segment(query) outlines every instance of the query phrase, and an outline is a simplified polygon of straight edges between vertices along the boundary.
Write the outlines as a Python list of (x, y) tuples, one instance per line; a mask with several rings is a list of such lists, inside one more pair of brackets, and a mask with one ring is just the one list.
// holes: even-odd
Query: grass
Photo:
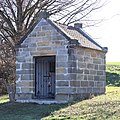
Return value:
[[(43, 105), (27, 103), (10, 103), (7, 95), (1, 96), (0, 97), (0, 120), (120, 120), (120, 67), (120, 62), (116, 63), (117, 62), (110, 62), (112, 63), (107, 63), (107, 85), (108, 83), (109, 87), (106, 87), (106, 94), (95, 97), (94, 97), (91, 99), (80, 101), (76, 101), (72, 103), (66, 104), (60, 104), (62, 105), (57, 104), (47, 105)], [(119, 87), (115, 87), (116, 86), (119, 86)], [(110, 86), (115, 86), (113, 87)]]
[(63, 120), (67, 119), (76, 120), (119, 120), (120, 118), (120, 88), (118, 87), (107, 87), (107, 94), (105, 95), (98, 96), (91, 99), (82, 101), (80, 102), (76, 102), (75, 104), (71, 105), (66, 108), (60, 110), (53, 113), (49, 116), (44, 119), (45, 120), (55, 120), (53, 119), (59, 120), (57, 119)]
[(2, 103), (9, 102), (8, 95), (2, 95), (4, 96), (0, 96), (0, 103)]
[(115, 86), (120, 86), (120, 61), (119, 63), (113, 62), (109, 62), (111, 63), (107, 64), (106, 68), (107, 78), (107, 85), (112, 86), (110, 85)]
[(81, 101), (77, 101), (73, 103), (57, 105), (58, 104), (46, 105), (31, 104), (17, 103), (11, 103), (7, 102), (8, 100), (6, 95), (6, 97), (4, 96), (0, 97), (0, 102), (2, 99), (2, 103), (0, 103), (0, 120), (41, 120), (39, 119), (46, 120), (87, 120), (120, 120), (120, 87), (107, 87), (107, 90), (105, 95), (98, 96), (88, 100)]
[(120, 65), (120, 62), (107, 62), (107, 65)]

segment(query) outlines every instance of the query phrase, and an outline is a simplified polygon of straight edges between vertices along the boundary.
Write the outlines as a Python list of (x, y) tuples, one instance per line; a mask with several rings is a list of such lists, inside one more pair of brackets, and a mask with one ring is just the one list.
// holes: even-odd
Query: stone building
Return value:
[(15, 95), (16, 101), (27, 102), (39, 102), (58, 103), (73, 101), (74, 100), (87, 98), (91, 95), (97, 95), (105, 93), (106, 79), (106, 71), (105, 73), (106, 64), (105, 57), (107, 50), (106, 48), (102, 47), (98, 44), (81, 29), (81, 24), (75, 24), (73, 28), (73, 26), (68, 26), (54, 22), (49, 19), (41, 18), (32, 30), (25, 36), (21, 40), (16, 46), (16, 97)]

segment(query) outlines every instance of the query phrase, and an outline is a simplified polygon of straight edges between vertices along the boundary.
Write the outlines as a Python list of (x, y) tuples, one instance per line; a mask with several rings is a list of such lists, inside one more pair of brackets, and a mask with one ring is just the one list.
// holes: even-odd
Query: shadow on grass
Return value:
[(1, 103), (0, 106), (0, 120), (39, 120), (44, 117), (48, 116), (52, 114), (52, 112), (57, 111), (68, 106), (68, 104), (58, 104), (44, 105), (46, 104), (41, 105), (32, 103), (12, 103), (9, 102), (5, 103)]
[(106, 72), (106, 82), (108, 86), (111, 85), (111, 86), (115, 86), (120, 87), (120, 74), (114, 73)]

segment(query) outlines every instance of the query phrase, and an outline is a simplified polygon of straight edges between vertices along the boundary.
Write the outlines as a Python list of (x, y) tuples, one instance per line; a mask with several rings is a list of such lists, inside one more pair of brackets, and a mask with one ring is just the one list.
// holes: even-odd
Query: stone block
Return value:
[(15, 95), (15, 99), (18, 100), (28, 100), (32, 99), (32, 94), (28, 93), (23, 94), (25, 93), (18, 93), (16, 94)]
[(94, 68), (96, 70), (98, 70), (98, 65), (95, 65)]
[(59, 94), (72, 94), (76, 93), (76, 88), (56, 88), (56, 93)]
[(104, 87), (104, 83), (100, 81), (96, 81), (98, 82), (95, 82), (96, 87)]
[(21, 52), (29, 52), (29, 48), (23, 48), (23, 51)]
[(95, 70), (90, 70), (90, 74), (92, 75), (96, 75), (97, 73), (97, 71)]
[(69, 95), (67, 94), (58, 94), (55, 96), (55, 100), (62, 101), (68, 101), (69, 99)]
[(106, 76), (104, 75), (99, 77), (101, 78), (98, 80), (102, 81), (106, 81)]
[(85, 52), (85, 50), (81, 48), (79, 49), (77, 49), (77, 54), (83, 56)]
[(78, 61), (80, 62), (84, 62), (84, 57), (80, 55), (76, 55)]
[(77, 93), (86, 93), (87, 92), (87, 88), (76, 88)]
[(36, 37), (41, 37), (46, 35), (45, 32), (41, 31), (36, 31)]
[(20, 87), (16, 87), (16, 93), (21, 93), (21, 88)]
[(101, 52), (99, 56), (101, 57), (99, 58), (105, 59), (105, 53), (103, 53)]
[(35, 47), (30, 47), (29, 50), (30, 52), (37, 51), (36, 47), (34, 48)]
[(101, 59), (99, 59), (93, 58), (93, 63), (97, 64), (101, 64), (101, 62), (102, 64)]
[(54, 29), (51, 25), (47, 24), (48, 25), (42, 25), (42, 31), (44, 31), (44, 32), (49, 30), (53, 30)]
[(25, 62), (28, 63), (33, 63), (33, 59), (32, 56), (27, 56), (29, 57), (25, 57)]
[(84, 72), (84, 74), (89, 74), (91, 72), (89, 70), (85, 69)]
[(17, 62), (25, 62), (25, 58), (21, 56), (17, 56), (16, 59)]
[(28, 70), (34, 69), (34, 64), (32, 63), (23, 63), (22, 66), (23, 71), (25, 69), (30, 69)]
[(96, 59), (97, 56), (96, 51), (92, 51), (94, 52), (91, 52), (91, 57), (95, 57)]
[(49, 41), (40, 41), (42, 42), (37, 42), (37, 46), (48, 46), (49, 45)]
[(69, 55), (68, 58), (68, 60), (76, 60), (76, 56), (74, 55)]
[(56, 60), (59, 62), (64, 62), (68, 61), (68, 56), (66, 55), (60, 55), (56, 57)]
[(69, 61), (68, 63), (68, 67), (76, 67), (76, 62), (74, 61)]
[(56, 80), (65, 80), (65, 78), (64, 74), (57, 74), (56, 76)]
[(21, 88), (21, 92), (24, 93), (33, 93), (33, 88)]
[(72, 67), (68, 68), (68, 73), (77, 73), (77, 69), (75, 67)]
[(62, 73), (64, 73), (62, 74), (67, 73), (68, 69), (67, 71), (67, 68), (61, 67), (57, 67), (56, 69), (56, 73), (59, 73), (57, 74)]
[(99, 65), (99, 70), (106, 70), (106, 66), (104, 65)]
[(97, 71), (97, 75), (104, 75), (103, 71)]
[(89, 87), (94, 87), (94, 81), (89, 81), (88, 84)]
[(100, 92), (100, 88), (96, 88), (98, 87), (94, 88), (93, 89), (93, 93), (99, 94)]
[(94, 64), (88, 63), (87, 66), (88, 69), (93, 69), (94, 68)]
[(34, 72), (34, 70), (18, 70), (17, 69), (16, 74), (33, 74)]
[(56, 85), (59, 87), (60, 86), (64, 86), (62, 87), (67, 86), (68, 88), (69, 84), (69, 81), (56, 81)]
[(76, 80), (83, 80), (83, 75), (79, 74), (77, 74), (77, 76)]
[(88, 76), (86, 75), (84, 75), (84, 80), (88, 80)]
[(88, 81), (81, 81), (81, 87), (88, 87)]
[(55, 67), (68, 67), (68, 65), (67, 61), (65, 62), (57, 62), (57, 66)]
[(29, 47), (37, 47), (37, 44), (36, 43), (33, 43), (29, 44)]
[(94, 81), (99, 81), (100, 80), (100, 76), (94, 76)]
[(57, 54), (63, 54), (61, 55), (65, 54), (63, 55), (68, 54), (68, 50), (66, 49), (58, 49), (57, 52)]
[(67, 80), (76, 80), (77, 76), (76, 78), (76, 73), (74, 74), (75, 73), (71, 73), (67, 75)]
[(20, 69), (20, 64), (18, 63), (16, 63), (16, 69)]
[(34, 75), (32, 74), (22, 74), (21, 76), (21, 80), (34, 80)]
[(33, 87), (33, 81), (24, 81), (16, 83), (16, 87), (27, 87), (25, 88)]
[(92, 63), (92, 61), (93, 63), (92, 58), (88, 57), (84, 57), (84, 62), (87, 63)]
[(73, 87), (80, 87), (80, 81), (70, 81), (70, 86)]
[(86, 68), (86, 63), (84, 63), (78, 62), (79, 69), (80, 68)]
[(46, 47), (48, 46), (44, 47), (37, 47), (37, 51), (50, 51), (51, 49), (51, 47)]
[(88, 75), (88, 80), (94, 80), (94, 79), (93, 75)]
[(89, 96), (87, 97), (91, 97), (91, 96), (93, 92), (93, 88), (91, 87), (87, 87), (89, 88), (85, 88), (87, 89), (87, 93), (89, 93)]
[(76, 72), (79, 74), (83, 74), (84, 72), (84, 70), (80, 68), (78, 68)]
[(101, 87), (100, 89), (100, 93), (105, 93), (106, 92), (106, 88), (105, 87)]
[[(66, 42), (64, 40), (58, 41), (59, 40), (54, 40), (53, 42), (52, 40), (52, 45), (59, 47), (62, 46), (66, 45)], [(52, 39), (52, 38), (51, 37), (51, 39)]]
[(91, 52), (88, 50), (86, 50), (84, 55), (90, 57), (91, 56)]
[(65, 38), (61, 35), (54, 35), (54, 37), (53, 35), (51, 39), (54, 40), (65, 40)]

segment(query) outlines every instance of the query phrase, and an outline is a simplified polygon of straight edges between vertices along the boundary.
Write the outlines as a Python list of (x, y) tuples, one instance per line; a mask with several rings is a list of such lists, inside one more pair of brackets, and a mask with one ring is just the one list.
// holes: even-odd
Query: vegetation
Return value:
[(95, 24), (95, 20), (94, 22), (90, 17), (92, 12), (100, 8), (105, 4), (101, 2), (103, 0), (91, 0), (93, 1), (87, 0), (0, 0), (0, 78), (2, 78), (7, 89), (7, 91), (9, 95), (10, 101), (14, 101), (15, 95), (15, 67), (16, 69), (15, 62), (15, 55), (17, 51), (15, 53), (15, 45), (20, 42), (21, 39), (31, 30), (41, 17), (50, 17), (54, 18), (54, 20), (68, 25), (78, 21), (83, 22), (83, 21), (87, 23), (90, 22), (90, 26)]
[(82, 101), (76, 101), (71, 103), (65, 104), (60, 104), (62, 105), (57, 104), (47, 105), (43, 105), (27, 103), (13, 103), (9, 102), (9, 100), (8, 95), (1, 96), (0, 99), (0, 116), (1, 116), (0, 120), (41, 120), (39, 119), (46, 120), (68, 120), (66, 119), (75, 120), (119, 120), (120, 118), (120, 87), (114, 87), (116, 86), (120, 86), (120, 68), (119, 64), (112, 63), (112, 66), (111, 64), (107, 64), (107, 84), (110, 86), (106, 87), (106, 94), (94, 97), (94, 95), (92, 99), (90, 99)]
[[(46, 120), (68, 120), (66, 119), (75, 120), (120, 120), (120, 88), (118, 87), (107, 87), (107, 90), (105, 95), (98, 96), (88, 100), (80, 101), (73, 102), (73, 103), (57, 105), (56, 104), (48, 105), (43, 105), (23, 103), (11, 103), (7, 102), (7, 96), (4, 96), (0, 97), (0, 116), (1, 116), (0, 120), (41, 120), (39, 119)], [(2, 104), (1, 102), (2, 99)]]
[(8, 95), (2, 95), (4, 96), (0, 96), (0, 104), (3, 103), (9, 102), (9, 98)]
[(106, 71), (107, 75), (107, 85), (112, 86), (120, 86), (120, 62), (109, 62), (111, 63), (107, 63), (106, 69), (107, 73)]
[(107, 65), (120, 65), (120, 62), (107, 62)]

